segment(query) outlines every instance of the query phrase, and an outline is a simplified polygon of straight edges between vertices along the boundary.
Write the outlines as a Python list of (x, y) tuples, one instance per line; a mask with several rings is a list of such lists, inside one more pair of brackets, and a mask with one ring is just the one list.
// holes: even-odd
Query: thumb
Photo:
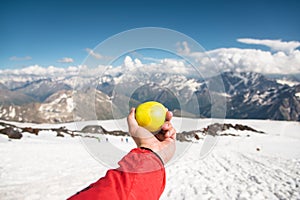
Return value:
[(131, 108), (130, 112), (127, 118), (128, 127), (129, 129), (129, 133), (134, 133), (138, 127), (138, 124), (135, 118), (135, 108)]

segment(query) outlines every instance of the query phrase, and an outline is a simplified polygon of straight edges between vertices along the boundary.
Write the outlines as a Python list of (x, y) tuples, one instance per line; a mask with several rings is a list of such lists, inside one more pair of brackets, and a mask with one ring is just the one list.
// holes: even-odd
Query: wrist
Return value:
[(164, 165), (164, 162), (162, 158), (158, 153), (154, 151), (150, 148), (148, 147), (141, 146), (138, 148), (145, 150), (147, 150), (151, 152), (156, 156), (157, 156), (163, 165)]

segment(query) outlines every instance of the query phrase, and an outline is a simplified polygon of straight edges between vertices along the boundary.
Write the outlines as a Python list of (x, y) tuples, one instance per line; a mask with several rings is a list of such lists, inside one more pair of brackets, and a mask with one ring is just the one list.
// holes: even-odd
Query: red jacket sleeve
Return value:
[(68, 199), (71, 200), (83, 200), (96, 199), (107, 200), (105, 199), (114, 200), (120, 199), (131, 200), (136, 200), (134, 199), (143, 200), (157, 200), (161, 195), (164, 189), (166, 180), (165, 175), (165, 170), (162, 162), (158, 156), (149, 149), (135, 148), (128, 154), (118, 163), (120, 168), (108, 170), (105, 176), (101, 178), (96, 182), (92, 184), (88, 187)]

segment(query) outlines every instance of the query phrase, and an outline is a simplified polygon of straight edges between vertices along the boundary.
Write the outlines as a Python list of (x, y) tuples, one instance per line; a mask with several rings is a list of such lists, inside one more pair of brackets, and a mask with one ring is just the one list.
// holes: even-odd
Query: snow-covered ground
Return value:
[[(260, 131), (264, 131), (267, 134), (261, 134), (248, 131), (238, 131), (230, 129), (224, 132), (241, 135), (237, 137), (229, 136), (218, 137), (218, 141), (210, 153), (204, 157), (200, 157), (200, 151), (203, 144), (203, 139), (196, 143), (189, 143), (177, 142), (178, 148), (177, 157), (166, 166), (167, 184), (161, 199), (284, 199), (300, 199), (300, 122), (269, 121), (263, 120), (225, 120), (224, 123), (240, 124), (247, 125)], [(106, 174), (107, 167), (95, 159), (95, 155), (91, 155), (81, 139), (77, 137), (73, 138), (69, 136), (62, 137), (55, 137), (56, 133), (49, 131), (43, 131), (37, 136), (30, 134), (24, 134), (22, 139), (9, 141), (7, 137), (0, 134), (0, 200), (6, 200), (27, 199), (31, 200), (38, 199), (65, 199)], [(116, 123), (112, 121), (92, 122), (74, 124), (54, 125), (44, 125), (13, 123), (27, 128), (28, 126), (41, 128), (50, 127), (57, 128), (61, 126), (65, 126), (70, 129), (80, 129), (87, 124), (99, 124), (108, 130), (121, 129), (126, 130), (126, 124), (123, 119)], [(174, 118), (173, 123), (177, 130), (189, 130), (195, 127), (201, 129), (213, 122), (209, 119), (202, 119), (197, 122), (188, 120), (182, 120)], [(121, 150), (124, 154), (134, 147), (134, 143), (130, 138), (128, 143), (116, 136), (108, 136), (109, 142)], [(101, 139), (99, 148), (105, 148), (106, 141)]]

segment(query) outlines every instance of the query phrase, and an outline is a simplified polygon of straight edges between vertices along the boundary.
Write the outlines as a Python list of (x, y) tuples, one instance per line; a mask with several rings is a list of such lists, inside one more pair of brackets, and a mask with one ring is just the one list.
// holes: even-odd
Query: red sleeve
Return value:
[(99, 199), (103, 200), (110, 199), (116, 200), (119, 199), (134, 200), (136, 199), (141, 200), (145, 199), (150, 200), (158, 200), (163, 191), (165, 186), (166, 179), (165, 176), (165, 171), (164, 167), (160, 158), (148, 149), (135, 148), (128, 154), (118, 163), (120, 167), (116, 169), (108, 170), (105, 176), (99, 179), (99, 180), (80, 192), (69, 198), (69, 200), (79, 200)]

